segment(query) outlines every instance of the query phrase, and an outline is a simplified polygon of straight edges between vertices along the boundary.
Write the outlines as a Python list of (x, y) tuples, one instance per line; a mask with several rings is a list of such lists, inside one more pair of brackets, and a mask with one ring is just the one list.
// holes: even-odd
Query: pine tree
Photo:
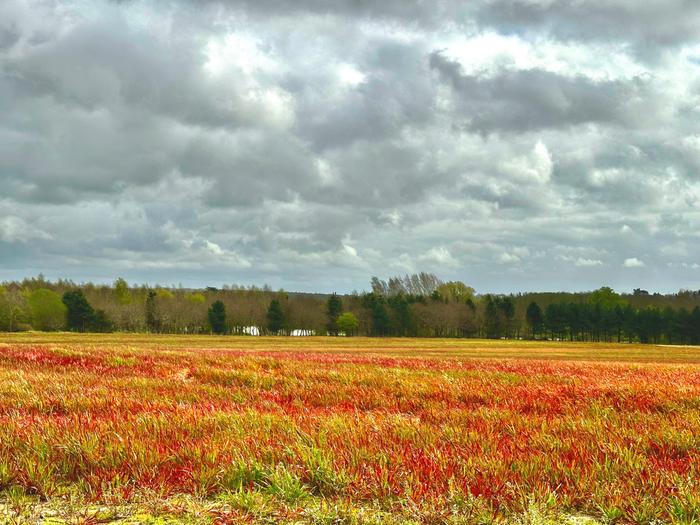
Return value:
[(540, 307), (537, 303), (533, 301), (528, 306), (526, 312), (526, 321), (530, 328), (532, 337), (535, 338), (541, 333), (543, 325), (543, 316), (542, 311)]
[(326, 305), (326, 311), (328, 320), (327, 325), (327, 330), (330, 335), (338, 335), (338, 328), (337, 321), (343, 310), (341, 299), (334, 292), (329, 298)]
[(149, 290), (145, 302), (145, 320), (147, 328), (151, 332), (160, 332), (160, 319), (158, 318), (156, 300), (157, 294), (154, 290)]
[(68, 330), (84, 332), (89, 330), (94, 320), (95, 313), (92, 307), (88, 302), (81, 290), (65, 292), (62, 299), (67, 309), (66, 319)]
[(278, 334), (285, 327), (285, 316), (280, 301), (275, 299), (270, 302), (267, 313), (267, 327), (269, 332), (273, 334)]
[(226, 311), (224, 303), (217, 299), (208, 310), (208, 318), (212, 331), (216, 334), (223, 334), (226, 330)]

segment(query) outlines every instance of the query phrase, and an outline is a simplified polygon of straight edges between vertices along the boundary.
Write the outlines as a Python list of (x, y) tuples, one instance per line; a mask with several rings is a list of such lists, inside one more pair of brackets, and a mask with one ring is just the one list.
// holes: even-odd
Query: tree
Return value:
[(132, 299), (128, 284), (124, 278), (118, 278), (114, 283), (114, 293), (116, 297), (118, 302), (123, 305), (129, 304)]
[(45, 288), (41, 288), (31, 292), (28, 296), (27, 300), (30, 310), (32, 325), (34, 329), (45, 331), (59, 330), (65, 326), (67, 309), (65, 304), (61, 301), (61, 296), (50, 290)]
[(528, 306), (526, 312), (526, 321), (530, 329), (532, 338), (536, 338), (541, 333), (543, 326), (543, 316), (542, 311), (540, 307), (537, 303), (533, 301)]
[(614, 309), (617, 305), (624, 306), (625, 302), (611, 287), (602, 287), (599, 289), (594, 291), (590, 296), (589, 301), (591, 304), (599, 306), (604, 309)]
[(386, 299), (381, 295), (373, 292), (363, 295), (361, 302), (362, 306), (370, 311), (371, 325), (370, 334), (376, 336), (385, 336), (389, 335), (391, 327), (391, 321), (386, 309)]
[(689, 344), (692, 340), (693, 331), (692, 322), (692, 313), (685, 308), (682, 308), (676, 312), (676, 327), (681, 344)]
[(158, 294), (154, 291), (149, 289), (145, 302), (145, 319), (148, 330), (152, 332), (160, 332), (161, 323), (158, 316), (156, 300)]
[(562, 314), (564, 321), (564, 325), (568, 328), (570, 340), (579, 339), (585, 340), (587, 331), (590, 331), (590, 320), (592, 316), (597, 320), (597, 325), (605, 332), (608, 323), (608, 318), (602, 314), (608, 310), (601, 311), (599, 307), (591, 307), (591, 305), (583, 303), (570, 303), (562, 304)]
[(474, 313), (476, 312), (476, 304), (473, 298), (468, 298), (467, 300), (466, 298), (465, 304), (473, 314)]
[(92, 307), (88, 302), (81, 290), (69, 291), (64, 293), (62, 300), (67, 309), (66, 320), (68, 330), (84, 332), (89, 330), (94, 320), (95, 313)]
[(207, 301), (206, 300), (205, 296), (201, 293), (193, 293), (186, 295), (186, 300), (194, 304), (203, 304)]
[(621, 308), (621, 319), (622, 331), (625, 335), (628, 342), (632, 342), (636, 334), (636, 311), (628, 304)]
[(474, 293), (474, 289), (459, 281), (451, 281), (441, 284), (436, 290), (439, 296), (443, 299), (449, 302), (461, 302), (465, 303), (468, 301), (473, 301)]
[(338, 316), (336, 323), (338, 330), (343, 333), (347, 336), (353, 336), (359, 326), (359, 322), (357, 318), (353, 313), (349, 312), (345, 312)]
[(374, 335), (385, 336), (390, 334), (391, 323), (384, 302), (377, 302), (374, 306), (372, 312), (372, 320), (374, 332)]
[(545, 311), (545, 326), (550, 333), (551, 337), (562, 338), (564, 333), (566, 325), (565, 322), (565, 308), (563, 304), (552, 303), (546, 306)]
[(5, 331), (13, 331), (30, 329), (32, 327), (27, 324), (30, 314), (25, 295), (16, 289), (7, 289), (0, 286), (0, 330)]
[(388, 282), (375, 277), (371, 277), (371, 282), (372, 294), (389, 297), (401, 294), (417, 296), (429, 296), (436, 291), (442, 282), (438, 277), (433, 274), (422, 272), (417, 274), (393, 277), (388, 280)]
[(165, 288), (159, 288), (161, 287), (157, 288), (157, 297), (161, 299), (165, 299), (167, 300), (174, 299), (175, 296), (174, 296), (173, 292)]
[(661, 311), (658, 307), (650, 306), (651, 307), (644, 308), (638, 311), (636, 317), (636, 324), (635, 328), (641, 343), (658, 343), (659, 341), (663, 326), (663, 320)]
[(691, 344), (696, 345), (700, 343), (700, 307), (696, 306), (692, 311), (690, 315), (690, 340)]
[(401, 336), (407, 336), (415, 334), (416, 328), (414, 319), (408, 299), (403, 294), (399, 294), (389, 298), (387, 302), (392, 312), (392, 329), (393, 334)]
[(224, 303), (217, 299), (208, 310), (208, 318), (212, 331), (216, 334), (223, 334), (226, 330), (226, 311)]
[(514, 304), (511, 298), (507, 296), (499, 296), (485, 295), (485, 317), (484, 321), (486, 334), (488, 338), (492, 338), (509, 337), (512, 323), (515, 313), (515, 309)]
[(267, 327), (269, 332), (273, 334), (278, 334), (285, 327), (285, 316), (280, 301), (274, 298), (270, 303), (267, 312)]
[(343, 308), (341, 299), (334, 292), (328, 299), (326, 304), (327, 324), (327, 330), (330, 335), (338, 335), (338, 330), (337, 321), (342, 312)]
[(99, 309), (96, 310), (91, 323), (90, 324), (90, 330), (96, 332), (103, 333), (113, 331), (114, 325), (107, 315), (104, 310)]
[(503, 315), (505, 319), (505, 337), (511, 337), (512, 333), (513, 325), (513, 320), (515, 316), (515, 306), (513, 301), (510, 296), (500, 297), (499, 308)]
[(489, 294), (485, 296), (484, 301), (485, 301), (484, 314), (484, 326), (487, 339), (488, 338), (496, 338), (500, 336), (502, 324), (501, 317), (499, 312), (498, 305), (494, 297)]

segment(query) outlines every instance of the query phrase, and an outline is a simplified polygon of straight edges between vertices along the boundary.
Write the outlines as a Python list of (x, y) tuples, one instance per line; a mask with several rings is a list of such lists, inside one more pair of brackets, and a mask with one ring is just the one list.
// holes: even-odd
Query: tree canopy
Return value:
[(62, 301), (61, 296), (54, 291), (44, 288), (40, 288), (29, 293), (27, 300), (30, 309), (32, 326), (37, 329), (47, 331), (60, 330), (66, 326), (66, 321), (67, 307)]
[(353, 313), (349, 312), (345, 312), (338, 317), (337, 322), (337, 326), (338, 330), (348, 336), (354, 335), (359, 326), (359, 322), (357, 318)]

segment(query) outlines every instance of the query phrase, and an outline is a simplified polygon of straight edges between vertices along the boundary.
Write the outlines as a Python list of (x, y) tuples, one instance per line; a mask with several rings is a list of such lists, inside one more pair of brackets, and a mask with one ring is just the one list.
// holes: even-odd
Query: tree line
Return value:
[(124, 279), (117, 279), (112, 285), (78, 284), (63, 279), (52, 283), (41, 276), (17, 282), (5, 282), (0, 287), (0, 331), (59, 330), (99, 332), (132, 332), (255, 335), (360, 335), (376, 337), (470, 337), (687, 344), (700, 344), (700, 292), (686, 291), (666, 295), (652, 294), (638, 288), (631, 294), (619, 294), (607, 287), (585, 293), (540, 293), (499, 295), (491, 294), (477, 295), (474, 289), (459, 281), (444, 282), (433, 274), (422, 273), (383, 280), (373, 277), (370, 283), (371, 291), (341, 295), (290, 293), (265, 287), (229, 286), (196, 290), (173, 287), (130, 286)]

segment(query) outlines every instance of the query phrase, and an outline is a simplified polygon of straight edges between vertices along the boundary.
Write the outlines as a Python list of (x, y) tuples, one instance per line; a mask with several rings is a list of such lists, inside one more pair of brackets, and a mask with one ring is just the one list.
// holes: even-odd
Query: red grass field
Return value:
[(32, 334), (0, 336), (0, 519), (37, 521), (42, 514), (93, 522), (124, 519), (155, 523), (165, 514), (187, 523), (478, 523), (505, 521), (524, 523), (595, 520), (628, 523), (697, 523), (700, 519), (700, 348), (488, 341), (316, 338), (248, 338), (44, 335)]

